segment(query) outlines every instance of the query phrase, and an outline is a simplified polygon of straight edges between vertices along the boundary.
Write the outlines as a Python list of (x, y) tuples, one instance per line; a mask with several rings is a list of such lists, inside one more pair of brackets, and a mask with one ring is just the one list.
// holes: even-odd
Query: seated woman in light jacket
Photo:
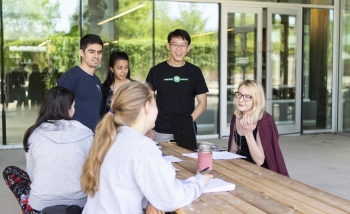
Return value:
[(157, 147), (151, 139), (145, 136), (146, 132), (154, 127), (158, 111), (152, 90), (145, 84), (137, 82), (130, 82), (120, 87), (116, 92), (113, 98), (110, 111), (105, 115), (96, 128), (94, 141), (88, 157), (84, 165), (81, 181), (83, 190), (88, 194), (88, 199), (83, 211), (86, 214), (104, 213), (105, 214), (113, 213), (126, 214), (141, 214), (147, 205), (146, 213), (153, 207), (147, 204), (152, 204), (154, 208), (159, 209), (156, 213), (169, 212), (190, 204), (201, 195), (205, 185), (208, 183), (212, 175), (204, 175), (198, 174), (183, 181), (176, 179), (174, 169), (163, 159), (161, 151)]
[(25, 133), (23, 143), (26, 159), (26, 172), (19, 168), (14, 166), (9, 166), (4, 170), (3, 175), (6, 183), (10, 188), (19, 202), (24, 213), (37, 213), (47, 207), (58, 205), (76, 205), (84, 208), (87, 198), (80, 185), (80, 179), (83, 165), (92, 144), (93, 134), (91, 130), (83, 125), (79, 122), (71, 119), (75, 111), (74, 107), (75, 97), (73, 92), (65, 88), (56, 86), (46, 92), (42, 105), (39, 111), (39, 115), (34, 125), (29, 128)]
[(235, 153), (246, 156), (246, 160), (253, 163), (284, 175), (288, 177), (288, 171), (287, 171), (283, 156), (278, 143), (279, 134), (273, 118), (270, 114), (265, 111), (265, 99), (263, 87), (256, 80), (245, 80), (239, 85), (238, 90), (235, 94), (235, 99), (236, 109), (232, 117), (230, 129), (230, 134), (228, 144), (229, 151)]

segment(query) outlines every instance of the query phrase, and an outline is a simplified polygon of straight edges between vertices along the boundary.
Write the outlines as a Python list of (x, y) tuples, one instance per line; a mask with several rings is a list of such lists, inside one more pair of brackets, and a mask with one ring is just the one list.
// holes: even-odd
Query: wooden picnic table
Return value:
[[(289, 213), (308, 213), (312, 214), (325, 213), (329, 213), (333, 214), (340, 213), (350, 213), (350, 201), (339, 197), (277, 173), (251, 163), (242, 159), (232, 159), (228, 160), (213, 160), (213, 169), (212, 173), (215, 177), (237, 185), (234, 191), (211, 193), (203, 193), (200, 198), (196, 200), (190, 205), (176, 210), (177, 214), (194, 213), (206, 213), (210, 214), (229, 213), (247, 213), (251, 214), (260, 213), (276, 213), (280, 214)], [(164, 155), (172, 155), (185, 161), (174, 163), (172, 164), (181, 171), (177, 171), (177, 178), (184, 179), (194, 175), (197, 171), (197, 160), (195, 159), (183, 156), (184, 153), (191, 153), (192, 151), (185, 149), (169, 143), (159, 143), (162, 147), (162, 151)]]

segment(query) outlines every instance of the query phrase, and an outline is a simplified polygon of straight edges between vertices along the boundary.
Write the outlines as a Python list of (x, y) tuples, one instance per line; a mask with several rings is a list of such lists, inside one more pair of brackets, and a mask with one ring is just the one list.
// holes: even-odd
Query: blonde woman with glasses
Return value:
[(201, 195), (204, 187), (213, 175), (204, 175), (198, 174), (183, 181), (176, 179), (174, 170), (162, 156), (161, 152), (150, 138), (145, 136), (146, 132), (154, 127), (158, 111), (152, 90), (146, 85), (138, 82), (131, 82), (123, 85), (118, 89), (112, 99), (111, 108), (98, 125), (96, 129), (93, 145), (83, 168), (83, 173), (81, 179), (82, 188), (88, 195), (88, 199), (83, 211), (84, 214), (109, 213), (141, 214), (146, 207), (146, 213), (161, 213), (171, 211), (190, 204)]
[(286, 167), (283, 156), (278, 143), (279, 134), (275, 122), (271, 115), (265, 111), (265, 99), (263, 86), (254, 80), (245, 80), (239, 85), (238, 90), (235, 94), (235, 100), (236, 108), (231, 120), (230, 133), (228, 147), (230, 152), (246, 156), (246, 160), (250, 162), (287, 176), (289, 176)]

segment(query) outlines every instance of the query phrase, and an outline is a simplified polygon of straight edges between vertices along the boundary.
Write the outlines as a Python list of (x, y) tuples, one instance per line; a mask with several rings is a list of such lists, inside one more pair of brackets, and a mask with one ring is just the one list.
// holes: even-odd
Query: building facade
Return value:
[(234, 94), (239, 83), (245, 79), (256, 79), (264, 85), (266, 97), (266, 110), (274, 117), (280, 134), (300, 134), (350, 131), (350, 73), (347, 66), (350, 61), (350, 0), (285, 0), (227, 1), (191, 0), (183, 1), (147, 0), (143, 1), (129, 0), (49, 0), (41, 1), (3, 0), (1, 4), (1, 95), (2, 118), (1, 128), (2, 144), (16, 144), (21, 143), (26, 129), (35, 122), (44, 93), (47, 89), (54, 86), (58, 77), (72, 67), (79, 64), (79, 41), (82, 36), (88, 33), (100, 35), (104, 42), (104, 46), (102, 62), (96, 73), (103, 82), (108, 71), (108, 55), (114, 50), (125, 51), (130, 57), (131, 78), (143, 81), (152, 66), (169, 58), (166, 46), (168, 33), (178, 28), (187, 30), (192, 37), (191, 50), (185, 59), (201, 68), (209, 89), (208, 98), (208, 108), (198, 120), (198, 138), (229, 136), (230, 121), (234, 108)]

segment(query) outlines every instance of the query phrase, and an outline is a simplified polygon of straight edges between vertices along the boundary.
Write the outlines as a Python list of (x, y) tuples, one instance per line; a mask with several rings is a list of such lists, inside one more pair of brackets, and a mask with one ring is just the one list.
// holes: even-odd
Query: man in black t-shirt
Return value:
[[(150, 130), (146, 135), (158, 142), (166, 142), (174, 139), (173, 137), (171, 119), (171, 112), (179, 113), (187, 115), (191, 115), (195, 122), (207, 107), (207, 102), (206, 93), (208, 89), (201, 71), (198, 67), (184, 60), (185, 55), (190, 51), (190, 47), (191, 39), (189, 34), (185, 30), (177, 29), (168, 35), (168, 39), (167, 48), (170, 53), (170, 59), (159, 64), (150, 69), (149, 73), (146, 80), (157, 94), (156, 99), (158, 110), (158, 114), (154, 131)], [(195, 108), (195, 98), (197, 99), (198, 104)]]
[(91, 34), (87, 34), (81, 39), (79, 52), (82, 59), (80, 65), (72, 68), (65, 73), (58, 79), (57, 84), (58, 86), (62, 86), (73, 91), (75, 95), (75, 112), (73, 119), (82, 123), (93, 131), (95, 131), (95, 127), (100, 119), (100, 108), (102, 100), (101, 85), (100, 79), (95, 74), (95, 70), (100, 63), (102, 58), (103, 42), (99, 36)]

